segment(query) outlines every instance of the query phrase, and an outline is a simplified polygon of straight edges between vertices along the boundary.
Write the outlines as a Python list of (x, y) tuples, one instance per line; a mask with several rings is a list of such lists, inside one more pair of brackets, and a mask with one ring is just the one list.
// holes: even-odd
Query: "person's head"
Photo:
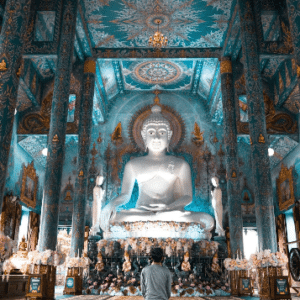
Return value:
[(141, 133), (144, 143), (146, 148), (155, 152), (159, 152), (163, 151), (168, 148), (172, 136), (172, 132), (169, 121), (161, 114), (161, 107), (157, 105), (154, 105), (151, 110), (152, 112), (148, 118), (144, 120)]
[(163, 261), (163, 249), (158, 247), (156, 248), (152, 248), (150, 254), (151, 257), (154, 262), (158, 263)]

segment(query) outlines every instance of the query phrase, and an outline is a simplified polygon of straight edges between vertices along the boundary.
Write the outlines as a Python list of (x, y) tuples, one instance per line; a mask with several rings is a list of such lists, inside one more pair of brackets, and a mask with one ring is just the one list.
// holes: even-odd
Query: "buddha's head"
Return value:
[(152, 112), (147, 119), (144, 120), (141, 133), (146, 148), (147, 148), (151, 151), (157, 152), (161, 152), (168, 148), (172, 135), (171, 127), (169, 122), (161, 113), (161, 107), (157, 105), (154, 105), (151, 110)]

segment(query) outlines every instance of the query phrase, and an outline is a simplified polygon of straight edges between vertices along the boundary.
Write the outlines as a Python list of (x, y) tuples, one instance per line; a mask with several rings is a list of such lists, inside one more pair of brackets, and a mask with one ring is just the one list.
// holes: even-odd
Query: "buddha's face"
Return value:
[(171, 135), (169, 131), (167, 126), (163, 124), (149, 124), (145, 129), (145, 130), (144, 134), (142, 134), (144, 138), (145, 146), (152, 152), (162, 152), (166, 149), (167, 149), (169, 144)]

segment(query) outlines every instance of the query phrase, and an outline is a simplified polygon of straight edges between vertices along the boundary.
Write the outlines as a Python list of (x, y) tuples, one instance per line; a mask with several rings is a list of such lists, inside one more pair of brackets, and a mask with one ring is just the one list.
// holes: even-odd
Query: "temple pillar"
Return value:
[(222, 99), (223, 109), (225, 156), (227, 176), (227, 187), (229, 227), (231, 253), (235, 258), (239, 253), (243, 255), (243, 223), (241, 205), (241, 196), (239, 184), (238, 157), (237, 135), (236, 118), (235, 106), (233, 88), (232, 63), (229, 57), (222, 58), (220, 67), (221, 73), (221, 79)]
[(57, 70), (55, 75), (51, 115), (50, 128), (48, 138), (48, 151), (45, 176), (44, 193), (42, 206), (41, 223), (41, 228), (39, 238), (39, 250), (43, 251), (47, 249), (55, 250), (57, 239), (58, 216), (59, 210), (59, 200), (61, 188), (61, 181), (65, 150), (65, 136), (66, 132), (68, 108), (70, 84), (70, 78), (72, 66), (72, 60), (74, 48), (75, 30), (77, 12), (78, 0), (64, 0), (63, 5), (61, 29), (58, 50)]
[(255, 28), (253, 8), (251, 0), (238, 0), (240, 17), (242, 45), (243, 53), (244, 74), (245, 76), (247, 97), (250, 141), (251, 145), (251, 158), (254, 188), (256, 219), (259, 243), (259, 250), (269, 249), (273, 252), (277, 252), (276, 232), (274, 210), (273, 196), (270, 167), (270, 163), (268, 155), (268, 139), (266, 127), (266, 120), (264, 108), (264, 101), (258, 49), (258, 43)]
[(31, 0), (21, 0), (17, 1), (11, 0), (7, 0), (6, 3), (1, 32), (0, 41), (0, 112), (1, 110), (0, 119), (0, 213), (2, 210), (3, 198), (6, 179), (7, 167), (10, 149), (14, 118), (14, 114), (16, 107), (18, 85), (19, 81), (17, 76), (17, 72), (20, 64), (23, 46), (23, 37), (28, 25), (28, 19), (30, 8), (30, 4)]
[(72, 229), (72, 234), (70, 256), (74, 256), (81, 253), (84, 247), (85, 218), (87, 191), (88, 175), (89, 151), (91, 134), (93, 99), (94, 92), (96, 64), (93, 59), (87, 59), (84, 64), (83, 93), (80, 110), (79, 130), (78, 169), (78, 177), (76, 178), (75, 189), (75, 197), (73, 206)]

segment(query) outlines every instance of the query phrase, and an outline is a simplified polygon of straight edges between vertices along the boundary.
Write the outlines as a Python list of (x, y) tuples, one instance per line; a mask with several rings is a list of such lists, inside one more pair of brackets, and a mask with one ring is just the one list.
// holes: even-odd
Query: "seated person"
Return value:
[[(190, 166), (185, 160), (166, 154), (172, 135), (169, 121), (162, 116), (160, 106), (156, 105), (152, 107), (150, 116), (144, 121), (141, 134), (148, 152), (146, 156), (135, 158), (126, 163), (123, 177), (121, 195), (114, 199), (103, 208), (100, 225), (104, 231), (108, 231), (111, 223), (143, 221), (162, 221), (195, 222), (200, 223), (206, 231), (211, 231), (214, 225), (214, 218), (205, 213), (187, 211), (183, 208), (192, 202), (192, 183)], [(126, 203), (130, 200), (135, 181), (137, 181), (139, 188), (139, 194), (135, 208), (116, 212), (117, 207)]]

